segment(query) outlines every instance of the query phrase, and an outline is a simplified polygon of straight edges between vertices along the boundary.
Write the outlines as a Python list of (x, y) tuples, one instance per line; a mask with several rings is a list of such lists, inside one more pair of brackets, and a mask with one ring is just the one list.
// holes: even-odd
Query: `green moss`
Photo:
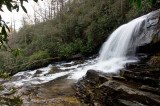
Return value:
[(3, 91), (4, 89), (1, 85), (0, 87), (0, 91)]
[(1, 105), (14, 106), (21, 106), (23, 102), (22, 101), (19, 96), (17, 97), (10, 98), (4, 97), (0, 97), (0, 103)]
[(10, 74), (12, 73), (6, 72), (1, 69), (0, 72), (0, 78), (5, 79), (10, 79)]

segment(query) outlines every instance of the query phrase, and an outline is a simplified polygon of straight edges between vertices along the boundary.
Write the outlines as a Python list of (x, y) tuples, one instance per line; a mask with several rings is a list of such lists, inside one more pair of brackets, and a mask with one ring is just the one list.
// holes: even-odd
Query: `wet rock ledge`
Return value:
[(77, 96), (81, 101), (90, 105), (97, 106), (97, 105), (118, 106), (140, 106), (144, 105), (151, 106), (160, 106), (160, 67), (152, 67), (148, 65), (144, 64), (135, 63), (131, 64), (128, 64), (124, 70), (121, 70), (121, 74), (118, 76), (112, 76), (110, 77), (98, 72), (94, 70), (89, 70), (84, 78), (79, 81), (75, 85), (74, 87), (77, 92)]

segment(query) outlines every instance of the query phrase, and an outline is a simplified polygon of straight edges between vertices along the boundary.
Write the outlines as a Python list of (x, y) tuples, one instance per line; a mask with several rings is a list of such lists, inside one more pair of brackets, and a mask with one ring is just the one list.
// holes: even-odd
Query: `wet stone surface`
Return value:
[[(109, 106), (115, 106), (120, 105), (125, 106), (132, 105), (139, 106), (144, 105), (151, 106), (149, 105), (155, 106), (159, 106), (160, 104), (160, 92), (159, 94), (160, 88), (159, 90), (160, 86), (159, 85), (155, 86), (152, 86), (149, 81), (147, 85), (143, 85), (147, 83), (145, 82), (140, 82), (141, 79), (137, 78), (134, 78), (137, 80), (128, 80), (128, 78), (124, 76), (125, 74), (122, 76), (116, 76), (110, 77), (106, 76), (106, 77), (97, 72), (93, 70), (91, 71), (92, 70), (88, 71), (86, 77), (85, 77), (76, 84), (75, 85), (74, 87), (77, 92), (78, 93), (76, 93), (80, 100), (86, 103), (94, 105), (96, 104), (101, 105), (107, 104)], [(99, 80), (102, 78), (107, 80)], [(92, 78), (93, 74), (95, 79)]]

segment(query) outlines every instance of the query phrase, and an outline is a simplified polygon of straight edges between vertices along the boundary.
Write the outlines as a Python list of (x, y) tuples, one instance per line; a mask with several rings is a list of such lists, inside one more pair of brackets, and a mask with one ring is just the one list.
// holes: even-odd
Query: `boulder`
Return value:
[(86, 78), (89, 82), (90, 80), (90, 83), (96, 84), (97, 83), (101, 84), (105, 82), (106, 81), (108, 81), (107, 77), (106, 77), (102, 74), (94, 70), (88, 70), (86, 74)]
[(40, 73), (41, 75), (43, 71), (41, 70), (37, 70), (33, 77), (39, 77), (40, 75)]
[(139, 89), (144, 91), (151, 92), (157, 94), (159, 94), (160, 96), (160, 88), (156, 88), (144, 85), (143, 85), (139, 87)]
[(159, 47), (160, 41), (160, 9), (157, 10), (152, 12), (147, 16), (145, 21), (144, 22), (141, 27), (142, 29), (141, 33), (138, 39), (139, 39), (138, 44), (138, 53), (145, 53), (154, 54), (155, 52), (160, 50), (160, 45)]
[[(139, 43), (138, 41), (138, 45), (141, 46), (151, 43), (156, 43), (160, 41), (160, 9), (157, 10), (150, 13), (149, 14), (146, 18), (146, 19), (142, 27), (140, 28), (143, 28), (143, 31), (141, 36), (140, 37), (141, 39)], [(154, 39), (154, 38), (157, 38), (155, 42)]]
[(47, 75), (56, 73), (61, 72), (61, 70), (57, 68), (53, 68), (49, 71), (50, 72), (46, 74), (43, 76), (47, 76)]
[(121, 75), (126, 79), (128, 80), (126, 81), (130, 81), (135, 83), (147, 85), (156, 87), (159, 86), (159, 79), (157, 79), (148, 74), (146, 73), (148, 72), (135, 72), (129, 71), (125, 70), (127, 71), (120, 72), (124, 74)]
[(125, 66), (126, 69), (141, 69), (139, 68), (143, 69), (148, 68), (150, 67), (146, 64), (136, 63), (127, 63)]

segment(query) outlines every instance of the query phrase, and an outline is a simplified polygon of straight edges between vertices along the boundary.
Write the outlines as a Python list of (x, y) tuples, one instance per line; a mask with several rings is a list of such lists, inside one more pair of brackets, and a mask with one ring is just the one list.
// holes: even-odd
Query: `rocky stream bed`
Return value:
[[(135, 25), (135, 28), (131, 28), (134, 30), (137, 29), (136, 25), (133, 22), (137, 22), (138, 26), (139, 33), (134, 33), (131, 42), (138, 38), (139, 42), (134, 42), (134, 45), (128, 43), (134, 50), (134, 46), (138, 47), (136, 55), (133, 57), (137, 60), (131, 58), (126, 54), (134, 51), (127, 47), (126, 50), (121, 50), (126, 48), (126, 44), (120, 49), (118, 47), (115, 53), (112, 52), (112, 47), (108, 55), (113, 57), (109, 60), (102, 58), (103, 61), (99, 62), (98, 57), (94, 58), (90, 58), (86, 60), (80, 59), (75, 61), (67, 62), (58, 62), (43, 68), (32, 70), (23, 71), (16, 74), (7, 80), (0, 80), (0, 104), (3, 106), (68, 106), (82, 106), (86, 105), (95, 106), (160, 106), (160, 18), (160, 9), (150, 13), (144, 17), (144, 16), (133, 21), (131, 25)], [(124, 53), (127, 55), (124, 55), (125, 59), (121, 58), (121, 54), (119, 57), (119, 50), (123, 55)], [(113, 42), (112, 46), (113, 46), (117, 42)], [(111, 44), (106, 47), (110, 48)], [(125, 32), (126, 36), (129, 34)], [(125, 28), (129, 28), (126, 25)], [(110, 39), (113, 41), (116, 39)], [(133, 61), (130, 61), (129, 57)], [(104, 51), (107, 53), (109, 51)], [(106, 55), (104, 54), (102, 57)]]
[[(2, 98), (6, 98), (2, 101), (8, 101), (10, 102), (9, 106), (21, 106), (21, 101), (23, 106), (83, 106), (87, 105), (92, 106), (122, 106), (160, 106), (160, 67), (159, 65), (160, 61), (159, 54), (150, 58), (145, 58), (138, 62), (130, 63), (126, 64), (125, 68), (121, 70), (119, 75), (115, 74), (108, 74), (95, 70), (88, 70), (86, 76), (77, 81), (78, 80), (70, 79), (68, 78), (69, 74), (64, 75), (57, 78), (53, 80), (39, 84), (32, 84), (27, 82), (22, 86), (15, 86), (16, 84), (12, 82), (19, 80), (23, 80), (24, 76), (22, 75), (18, 76), (14, 76), (11, 80), (5, 81), (1, 81), (1, 85), (6, 89), (0, 90), (0, 94)], [(62, 70), (58, 68), (52, 67), (48, 72), (43, 74), (43, 76), (51, 75), (60, 72), (66, 72), (69, 70)], [(41, 74), (43, 73), (42, 69), (38, 69), (32, 76), (34, 78), (40, 78)], [(71, 63), (78, 64), (82, 64), (82, 60), (73, 62)], [(65, 64), (64, 66), (67, 68), (72, 67), (70, 66), (74, 64)], [(20, 98), (14, 98), (18, 96)], [(144, 55), (140, 57), (145, 57)], [(26, 73), (25, 75), (27, 75), (27, 71)]]
[(14, 75), (11, 79), (7, 80), (1, 80), (0, 83), (1, 88), (0, 91), (0, 102), (2, 106), (51, 106), (82, 106), (87, 104), (80, 102), (78, 98), (76, 96), (76, 92), (73, 88), (73, 86), (77, 80), (71, 79), (68, 78), (69, 75), (68, 70), (80, 65), (85, 61), (79, 60), (81, 61), (74, 61), (66, 63), (67, 62), (56, 63), (47, 67), (42, 68), (34, 70), (30, 70), (18, 73), (19, 74)]

